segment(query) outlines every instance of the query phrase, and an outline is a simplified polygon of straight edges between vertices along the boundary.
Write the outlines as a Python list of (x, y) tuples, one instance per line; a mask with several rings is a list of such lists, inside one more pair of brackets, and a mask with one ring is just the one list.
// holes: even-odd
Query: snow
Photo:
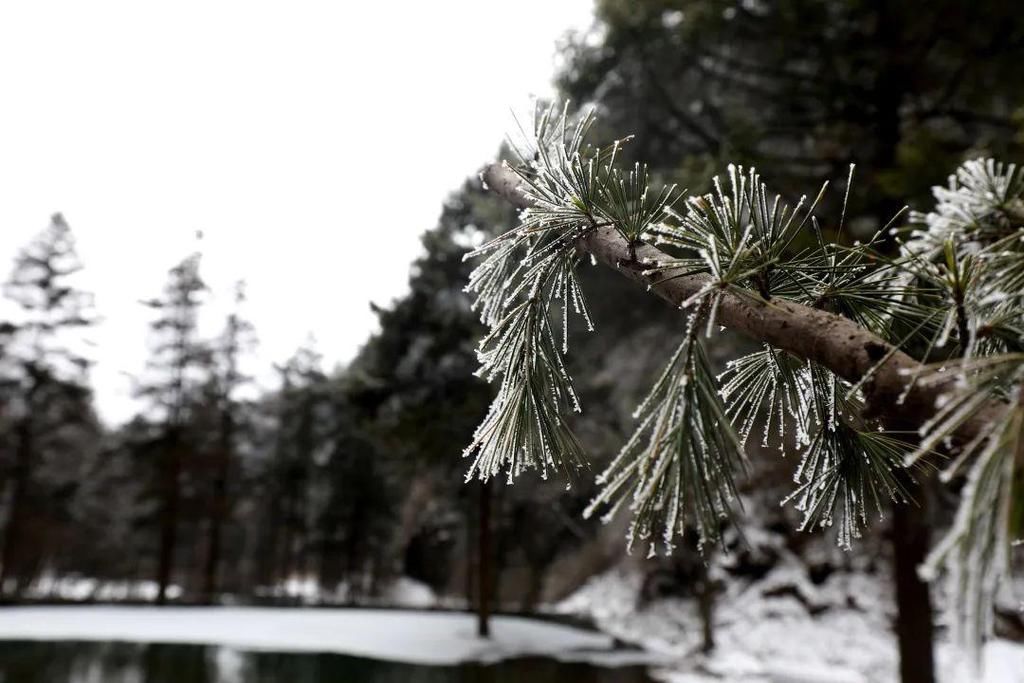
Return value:
[(381, 603), (392, 606), (414, 608), (427, 608), (437, 606), (438, 598), (429, 586), (423, 583), (407, 577), (400, 577), (389, 586), (383, 596)]
[[(577, 592), (553, 608), (556, 612), (591, 617), (603, 631), (673, 660), (675, 664), (654, 670), (657, 679), (666, 683), (880, 683), (896, 682), (897, 653), (892, 627), (892, 597), (888, 582), (862, 572), (837, 572), (821, 585), (811, 583), (795, 557), (784, 557), (780, 564), (759, 582), (732, 582), (716, 604), (715, 621), (716, 650), (708, 657), (699, 654), (701, 627), (696, 605), (690, 599), (664, 598), (639, 607), (636, 601), (642, 577), (637, 570), (617, 569), (593, 578)], [(996, 639), (985, 647), (982, 683), (1024, 683), (1024, 646)], [(939, 642), (936, 663), (942, 683), (967, 683), (974, 680), (948, 642)]]
[[(403, 607), (419, 609), (443, 607), (455, 609), (464, 609), (464, 602), (438, 596), (424, 583), (408, 577), (400, 577), (384, 586), (380, 594), (375, 596), (354, 592), (346, 582), (340, 582), (332, 586), (322, 585), (315, 576), (293, 574), (273, 585), (257, 588), (259, 597), (287, 598), (305, 605), (356, 605), (364, 607)], [(62, 576), (44, 573), (27, 587), (24, 596), (33, 601), (94, 602), (116, 603), (121, 602), (154, 602), (158, 592), (158, 585), (155, 581), (141, 580), (104, 580), (77, 574)], [(174, 583), (167, 587), (167, 597), (173, 602), (182, 596), (182, 588)], [(231, 596), (224, 596), (225, 601), (231, 600)]]
[[(44, 573), (27, 588), (26, 597), (39, 600), (56, 599), (67, 601), (85, 601), (89, 600), (108, 601), (137, 600), (151, 602), (155, 599), (159, 591), (158, 582), (146, 580), (100, 580), (95, 578), (73, 575), (57, 577), (49, 573)], [(166, 595), (171, 600), (176, 600), (181, 596), (182, 590), (178, 585), (172, 584), (167, 587)]]
[[(205, 644), (222, 646), (218, 653), (240, 651), (329, 652), (422, 665), (452, 665), (467, 661), (492, 662), (519, 656), (551, 657), (563, 661), (586, 661), (599, 666), (650, 665), (657, 681), (676, 683), (895, 683), (897, 656), (892, 629), (892, 595), (887, 579), (862, 571), (836, 572), (821, 584), (812, 583), (799, 559), (783, 551), (779, 564), (759, 581), (730, 581), (715, 610), (717, 650), (710, 656), (699, 655), (700, 624), (695, 604), (691, 599), (663, 598), (639, 607), (637, 599), (642, 577), (636, 569), (616, 569), (595, 577), (551, 611), (593, 618), (603, 634), (539, 620), (503, 616), (493, 617), (491, 641), (475, 637), (475, 618), (470, 614), (402, 609), (69, 606), (0, 608), (0, 640), (81, 640)], [(982, 683), (1024, 683), (1024, 646), (998, 639), (985, 646)], [(399, 579), (379, 598), (408, 606), (435, 606), (440, 603), (427, 586), (410, 579)], [(942, 683), (968, 683), (975, 680), (948, 641), (938, 644), (937, 665)], [(623, 650), (616, 642), (630, 642), (644, 650)]]
[(656, 662), (660, 659), (642, 652), (619, 649), (611, 636), (550, 622), (505, 616), (492, 617), (492, 639), (477, 638), (475, 616), (461, 613), (374, 609), (320, 609), (217, 607), (126, 607), (94, 606), (48, 607), (13, 607), (0, 609), (0, 640), (58, 640), (148, 642), (176, 644), (212, 644), (238, 649), (287, 652), (329, 652), (422, 665), (451, 665), (467, 661), (492, 662), (511, 657), (528, 656), (552, 657), (564, 661), (587, 661), (606, 666)]

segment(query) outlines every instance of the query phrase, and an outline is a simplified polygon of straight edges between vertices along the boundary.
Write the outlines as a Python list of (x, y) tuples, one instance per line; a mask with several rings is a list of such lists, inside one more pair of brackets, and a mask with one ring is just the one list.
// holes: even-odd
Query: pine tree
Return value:
[(316, 516), (312, 498), (312, 488), (314, 484), (314, 459), (325, 446), (323, 416), (326, 409), (325, 394), (325, 376), (321, 368), (322, 359), (311, 340), (282, 366), (277, 368), (281, 381), (278, 401), (274, 451), (266, 473), (270, 480), (269, 518), (274, 527), (270, 550), (273, 560), (270, 580), (306, 579), (311, 568), (313, 545), (312, 538)]
[[(586, 458), (570, 427), (570, 415), (581, 410), (566, 363), (570, 311), (590, 323), (576, 268), (582, 254), (609, 266), (685, 312), (688, 331), (636, 414), (637, 430), (597, 479), (602, 487), (585, 514), (601, 512), (605, 519), (626, 508), (632, 515), (627, 544), (670, 554), (688, 527), (696, 530), (698, 547), (719, 542), (723, 521), (739, 515), (735, 483), (745, 473), (745, 442), (752, 437), (768, 440), (776, 432), (801, 453), (794, 492), (787, 498), (804, 516), (802, 528), (835, 528), (838, 545), (850, 549), (872, 516), (912, 502), (929, 468), (942, 468), (944, 481), (967, 472), (957, 522), (929, 559), (928, 568), (950, 577), (950, 600), (958, 641), (976, 654), (991, 628), (992, 600), (1009, 569), (1011, 544), (1022, 532), (1024, 343), (1024, 173), (990, 160), (967, 161), (936, 194), (936, 210), (895, 217), (865, 243), (829, 242), (816, 211), (827, 188), (792, 205), (770, 193), (755, 170), (731, 166), (709, 193), (684, 199), (674, 187), (653, 188), (645, 167), (618, 168), (622, 140), (600, 149), (586, 143), (594, 118), (546, 108), (538, 113), (532, 139), (513, 164), (490, 166), (482, 176), (491, 188), (522, 209), (518, 226), (467, 255), (483, 258), (467, 286), (489, 331), (479, 344), (480, 374), (500, 387), (466, 454), (472, 461), (467, 477), (516, 476), (529, 469), (576, 471)], [(763, 342), (763, 350), (735, 360), (722, 378), (711, 374), (705, 347), (724, 326)], [(893, 237), (901, 246), (891, 257), (878, 246)], [(831, 227), (842, 236), (845, 207)], [(950, 465), (942, 464), (945, 451), (956, 454)]]
[(53, 569), (59, 574), (78, 574), (101, 580), (142, 581), (151, 577), (143, 573), (145, 563), (152, 555), (153, 539), (147, 524), (156, 510), (149, 473), (154, 454), (145, 450), (145, 445), (153, 443), (151, 425), (137, 418), (128, 423), (101, 435), (99, 447), (90, 453), (73, 452), (78, 466), (72, 470), (77, 479), (70, 507), (70, 532), (64, 540), (64, 561)]
[(329, 412), (325, 415), (326, 429), (324, 458), (314, 464), (320, 490), (314, 498), (318, 501), (316, 513), (319, 553), (319, 578), (325, 587), (344, 582), (348, 589), (346, 597), (352, 602), (372, 593), (379, 579), (388, 576), (391, 568), (387, 566), (394, 524), (396, 499), (389, 476), (387, 450), (382, 444), (383, 438), (373, 431), (374, 424), (363, 403), (358, 380), (343, 376), (332, 380), (328, 398)]
[(884, 221), (906, 201), (926, 200), (935, 168), (953, 168), (968, 148), (996, 154), (1021, 153), (1019, 109), (1022, 101), (1016, 73), (1024, 43), (1024, 21), (1015, 3), (1004, 0), (934, 0), (923, 13), (920, 5), (890, 0), (817, 2), (809, 0), (597, 0), (595, 10), (601, 31), (570, 39), (559, 81), (564, 97), (598, 104), (611, 131), (629, 131), (639, 136), (631, 155), (690, 184), (715, 172), (727, 162), (753, 163), (785, 193), (801, 193), (824, 177), (839, 177), (850, 162), (857, 162), (860, 178), (850, 195), (851, 216)]
[[(859, 179), (846, 197), (851, 232), (864, 239), (906, 202), (925, 203), (937, 169), (950, 169), (972, 153), (1017, 158), (1024, 151), (1020, 113), (1023, 101), (1016, 73), (1024, 44), (1024, 17), (1014, 3), (1003, 0), (935, 0), (923, 13), (919, 4), (893, 1), (726, 0), (596, 0), (597, 30), (575, 36), (566, 45), (559, 83), (563, 95), (576, 101), (596, 104), (608, 132), (631, 131), (639, 137), (624, 153), (651, 165), (652, 174), (702, 189), (727, 162), (756, 165), (782, 194), (795, 197), (823, 178), (840, 176), (849, 162), (857, 162)], [(904, 678), (920, 683), (935, 681), (931, 636), (933, 616), (927, 584), (919, 580), (915, 568), (927, 555), (930, 531), (929, 496), (918, 496), (919, 506), (896, 506), (891, 517), (902, 541), (893, 545), (898, 612), (897, 629)], [(833, 193), (822, 200), (830, 215), (838, 214), (842, 194)]]
[(245, 299), (245, 283), (239, 282), (236, 286), (234, 297), (235, 309), (229, 315), (223, 332), (211, 355), (215, 369), (213, 374), (215, 411), (217, 419), (215, 442), (212, 446), (213, 470), (208, 526), (207, 551), (204, 567), (202, 593), (205, 602), (212, 603), (217, 595), (219, 566), (221, 562), (223, 529), (230, 515), (229, 478), (233, 470), (241, 409), (237, 395), (238, 389), (246, 380), (239, 368), (240, 355), (252, 344), (252, 325), (241, 317), (239, 310)]
[(45, 551), (46, 539), (39, 533), (29, 540), (27, 526), (32, 515), (52, 513), (40, 472), (48, 462), (76, 448), (86, 448), (81, 436), (97, 430), (86, 373), (89, 362), (81, 353), (81, 331), (93, 323), (91, 297), (74, 286), (74, 276), (81, 268), (70, 227), (60, 214), (54, 214), (48, 227), (20, 252), (4, 292), (20, 307), (17, 323), (5, 327), (5, 353), (3, 357), (3, 380), (7, 403), (4, 417), (9, 431), (5, 438), (13, 454), (10, 475), (10, 504), (0, 560), (0, 594), (16, 596), (21, 583), (30, 576), (32, 559), (27, 555), (30, 548), (37, 554)]
[(154, 343), (150, 365), (150, 377), (139, 389), (139, 394), (152, 402), (153, 415), (152, 421), (158, 425), (158, 433), (150, 449), (157, 454), (157, 484), (160, 509), (158, 514), (159, 540), (157, 575), (158, 590), (156, 603), (166, 603), (174, 569), (180, 511), (182, 467), (186, 452), (192, 448), (188, 431), (193, 392), (200, 381), (199, 374), (207, 351), (199, 340), (197, 331), (198, 313), (206, 287), (199, 274), (200, 254), (194, 253), (169, 270), (163, 296), (142, 302), (158, 314), (150, 326)]

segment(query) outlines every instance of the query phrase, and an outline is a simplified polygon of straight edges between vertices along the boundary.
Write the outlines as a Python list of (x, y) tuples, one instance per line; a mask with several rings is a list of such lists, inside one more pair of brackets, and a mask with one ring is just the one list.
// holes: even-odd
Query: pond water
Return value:
[(570, 663), (541, 658), (520, 658), (487, 665), (424, 666), (333, 654), (250, 652), (217, 646), (150, 644), (111, 642), (78, 642), (0, 641), (0, 683), (521, 683), (652, 683), (642, 666), (602, 667), (581, 663)]

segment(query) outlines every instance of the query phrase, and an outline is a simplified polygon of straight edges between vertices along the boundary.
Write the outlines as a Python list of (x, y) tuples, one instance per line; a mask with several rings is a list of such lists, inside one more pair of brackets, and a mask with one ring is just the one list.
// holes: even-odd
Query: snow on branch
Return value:
[[(900, 253), (881, 247), (888, 225), (866, 243), (849, 246), (828, 241), (813, 212), (828, 183), (808, 206), (803, 198), (792, 207), (768, 192), (755, 170), (730, 166), (725, 179), (715, 178), (713, 192), (681, 202), (675, 186), (652, 189), (647, 167), (637, 164), (626, 174), (614, 166), (623, 139), (603, 149), (586, 145), (591, 115), (572, 123), (567, 109), (539, 113), (532, 143), (515, 164), (492, 164), (480, 173), (484, 185), (522, 210), (519, 225), (469, 256), (488, 255), (473, 273), (468, 289), (491, 332), (480, 345), (481, 374), (501, 382), (498, 396), (466, 454), (477, 454), (469, 474), (487, 478), (506, 468), (510, 479), (526, 467), (549, 468), (583, 461), (581, 449), (563, 417), (563, 406), (580, 409), (562, 359), (567, 352), (569, 306), (590, 322), (573, 267), (582, 253), (606, 265), (692, 316), (685, 339), (636, 415), (638, 429), (597, 481), (604, 487), (587, 510), (629, 508), (634, 516), (628, 539), (671, 550), (677, 536), (695, 526), (701, 542), (718, 539), (720, 519), (732, 515), (736, 476), (744, 467), (743, 445), (762, 415), (765, 446), (772, 426), (802, 452), (792, 499), (804, 514), (803, 527), (838, 525), (838, 543), (847, 549), (866, 524), (869, 510), (912, 501), (913, 468), (944, 450), (959, 454), (943, 474), (944, 480), (966, 470), (967, 480), (956, 522), (924, 570), (951, 577), (951, 604), (960, 642), (976, 653), (991, 628), (990, 605), (1009, 568), (1008, 551), (1024, 532), (1024, 335), (1024, 175), (1013, 166), (982, 159), (965, 163), (936, 194), (935, 211), (910, 214), (910, 229), (894, 231)], [(764, 350), (731, 362), (719, 385), (707, 368), (698, 327), (711, 337), (720, 325), (764, 343)], [(556, 301), (561, 303), (561, 347), (555, 342)], [(797, 238), (809, 233), (815, 246), (796, 250)], [(836, 231), (841, 233), (846, 201)]]

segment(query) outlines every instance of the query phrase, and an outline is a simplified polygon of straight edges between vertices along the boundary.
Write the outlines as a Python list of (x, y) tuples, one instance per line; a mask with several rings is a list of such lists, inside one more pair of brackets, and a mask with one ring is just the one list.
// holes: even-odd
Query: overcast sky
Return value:
[(286, 359), (312, 332), (329, 365), (349, 360), (375, 326), (368, 302), (385, 303), (405, 292), (409, 262), (420, 252), (419, 235), (435, 223), (445, 196), (493, 154), (510, 124), (509, 107), (522, 107), (530, 95), (549, 95), (557, 41), (569, 29), (590, 25), (592, 0), (348, 2), (242, 2), (34, 2), (0, 3), (0, 264), (5, 278), (15, 251), (57, 211), (63, 212), (77, 237), (86, 283), (106, 321), (94, 332), (96, 366), (92, 374), (101, 412), (108, 420), (126, 419), (135, 409), (128, 377), (145, 367), (147, 313), (137, 300), (159, 294), (168, 268), (194, 248), (196, 230), (203, 231), (204, 273), (216, 296), (211, 313), (222, 311), (236, 278), (248, 280), (248, 316), (255, 322), (260, 343), (255, 368), (263, 384), (270, 384), (270, 364)]

